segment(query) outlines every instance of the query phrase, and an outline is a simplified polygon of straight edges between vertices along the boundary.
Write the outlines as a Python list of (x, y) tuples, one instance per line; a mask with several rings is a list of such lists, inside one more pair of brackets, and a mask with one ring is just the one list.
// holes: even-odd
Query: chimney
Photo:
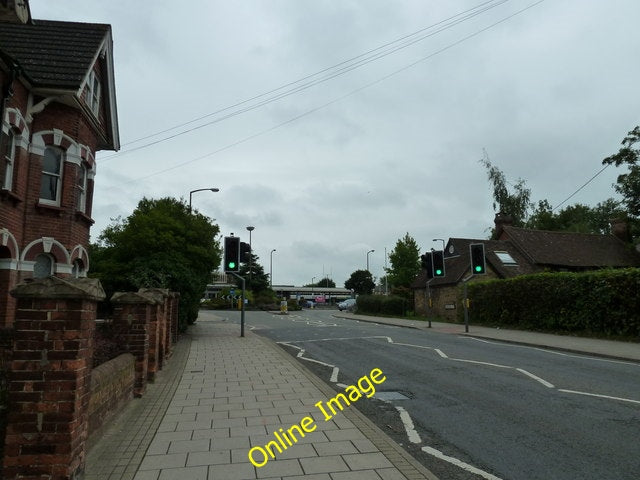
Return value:
[(0, 0), (0, 22), (11, 23), (18, 23), (25, 24), (31, 21), (30, 9), (28, 0)]
[(499, 240), (502, 235), (505, 226), (509, 226), (513, 224), (513, 220), (511, 216), (502, 212), (498, 212), (495, 217), (494, 222), (495, 224), (494, 239)]
[(625, 243), (632, 243), (632, 238), (629, 229), (629, 225), (625, 220), (618, 218), (613, 219), (609, 220), (611, 227), (611, 234), (618, 238)]

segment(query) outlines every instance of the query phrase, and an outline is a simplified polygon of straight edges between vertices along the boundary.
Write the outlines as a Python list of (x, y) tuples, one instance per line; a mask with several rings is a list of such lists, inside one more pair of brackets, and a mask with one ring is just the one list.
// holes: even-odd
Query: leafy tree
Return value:
[(555, 213), (547, 200), (540, 201), (529, 218), (525, 225), (528, 228), (544, 230), (601, 234), (605, 234), (610, 233), (610, 225), (609, 220), (613, 218), (620, 217), (624, 215), (619, 206), (619, 203), (613, 199), (609, 199), (604, 202), (598, 203), (595, 207), (579, 204), (569, 206)]
[(166, 288), (180, 293), (180, 306), (179, 319), (181, 327), (194, 323), (198, 315), (199, 303), (212, 271), (219, 266), (221, 258), (220, 248), (216, 240), (219, 229), (209, 218), (198, 213), (191, 213), (184, 201), (168, 197), (160, 199), (142, 199), (132, 214), (125, 219), (118, 218), (102, 232), (95, 244), (91, 245), (91, 276), (100, 279), (109, 297), (116, 291), (127, 291), (150, 287)]
[[(245, 288), (257, 294), (266, 290), (269, 290), (269, 276), (264, 272), (264, 268), (260, 265), (258, 256), (250, 252), (251, 261), (241, 262), (238, 275), (245, 279)], [(242, 281), (234, 277), (239, 288), (241, 288)]]
[(491, 163), (485, 151), (485, 157), (479, 161), (487, 170), (488, 178), (493, 187), (493, 207), (495, 212), (501, 212), (508, 215), (512, 218), (514, 226), (520, 227), (524, 225), (527, 219), (529, 209), (533, 206), (530, 200), (531, 191), (526, 186), (524, 180), (519, 179), (515, 185), (512, 184), (513, 192), (509, 191), (507, 179), (502, 171)]
[(328, 277), (326, 277), (315, 283), (311, 283), (304, 286), (307, 287), (318, 287), (331, 288), (335, 288), (336, 286), (335, 282)]
[(614, 186), (615, 190), (622, 196), (622, 203), (626, 209), (626, 217), (630, 224), (632, 233), (636, 236), (640, 234), (640, 167), (639, 163), (640, 155), (640, 148), (634, 148), (640, 141), (640, 126), (636, 126), (633, 130), (629, 132), (622, 142), (622, 148), (615, 154), (604, 159), (602, 163), (605, 165), (609, 165), (613, 164), (617, 167), (624, 165), (628, 165), (628, 172), (622, 174), (617, 177), (617, 182)]
[(353, 290), (356, 294), (370, 294), (375, 287), (375, 283), (372, 275), (370, 271), (364, 270), (357, 270), (352, 273), (350, 277), (345, 283), (345, 288)]
[(407, 232), (403, 238), (398, 239), (394, 249), (389, 253), (390, 268), (384, 268), (388, 275), (390, 284), (394, 287), (410, 287), (411, 283), (419, 273), (421, 269), (420, 252), (417, 242)]

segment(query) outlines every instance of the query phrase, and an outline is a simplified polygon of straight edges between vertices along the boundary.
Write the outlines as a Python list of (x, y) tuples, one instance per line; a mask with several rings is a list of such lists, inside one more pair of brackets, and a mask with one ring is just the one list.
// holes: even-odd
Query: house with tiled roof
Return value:
[[(464, 282), (491, 279), (506, 279), (521, 275), (550, 271), (580, 271), (609, 268), (640, 267), (640, 254), (630, 243), (623, 225), (617, 224), (612, 230), (614, 234), (605, 235), (547, 231), (519, 228), (510, 225), (509, 217), (499, 214), (496, 218), (495, 240), (450, 238), (444, 251), (445, 277), (431, 278), (424, 269), (411, 284), (414, 294), (414, 308), (417, 313), (435, 315), (452, 320), (456, 318), (461, 305), (459, 288)], [(486, 274), (476, 276), (471, 273), (471, 263), (470, 244), (484, 243)]]
[(0, 328), (12, 325), (14, 304), (9, 292), (15, 285), (28, 278), (50, 276), (85, 276), (91, 264), (88, 253), (89, 231), (92, 222), (92, 200), (96, 170), (95, 155), (98, 150), (119, 150), (119, 137), (115, 91), (112, 32), (110, 25), (32, 19), (27, 1), (8, 1), (0, 4)]

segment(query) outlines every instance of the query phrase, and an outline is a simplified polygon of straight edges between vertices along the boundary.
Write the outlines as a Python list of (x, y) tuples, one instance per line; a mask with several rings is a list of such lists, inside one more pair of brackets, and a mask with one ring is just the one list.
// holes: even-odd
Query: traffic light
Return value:
[(245, 242), (240, 242), (240, 261), (243, 263), (250, 263), (251, 248), (249, 244)]
[(471, 271), (472, 275), (477, 275), (486, 274), (485, 252), (484, 248), (484, 244), (479, 243), (477, 244), (470, 244)]
[(224, 237), (224, 272), (235, 272), (239, 271), (240, 249), (240, 237)]
[(422, 268), (426, 270), (427, 274), (427, 278), (429, 279), (433, 278), (433, 265), (432, 256), (431, 252), (427, 252), (421, 256), (421, 260)]
[(444, 277), (445, 275), (444, 252), (440, 250), (432, 252), (433, 270), (433, 277)]

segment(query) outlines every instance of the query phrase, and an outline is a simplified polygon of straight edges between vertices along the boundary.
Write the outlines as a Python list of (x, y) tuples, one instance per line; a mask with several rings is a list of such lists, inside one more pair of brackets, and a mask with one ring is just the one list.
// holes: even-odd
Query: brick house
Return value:
[(26, 278), (50, 276), (85, 276), (90, 265), (88, 253), (89, 230), (92, 223), (92, 199), (96, 170), (95, 155), (98, 150), (119, 150), (119, 138), (116, 106), (111, 27), (107, 25), (31, 19), (28, 2), (6, 1), (0, 3), (0, 114), (1, 124), (0, 147), (0, 328), (12, 326), (15, 303), (8, 292)]
[[(495, 235), (498, 240), (482, 240), (450, 238), (445, 248), (445, 277), (429, 279), (424, 269), (411, 284), (414, 294), (414, 308), (416, 313), (436, 315), (451, 320), (455, 320), (461, 307), (459, 287), (464, 281), (479, 281), (495, 278), (504, 279), (522, 275), (548, 271), (581, 271), (607, 268), (640, 267), (640, 253), (630, 244), (627, 231), (622, 223), (612, 223), (613, 234), (605, 235), (547, 231), (519, 228), (510, 225), (509, 217), (498, 214), (495, 220)], [(486, 275), (472, 276), (470, 268), (471, 261), (469, 245), (473, 243), (484, 243), (485, 250)]]

